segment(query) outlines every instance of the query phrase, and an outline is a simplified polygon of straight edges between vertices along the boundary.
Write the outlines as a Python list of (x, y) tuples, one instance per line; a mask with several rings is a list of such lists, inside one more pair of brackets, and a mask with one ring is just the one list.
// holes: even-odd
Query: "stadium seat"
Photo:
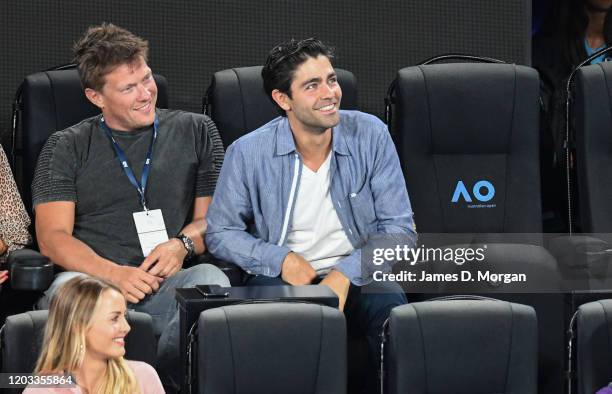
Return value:
[(612, 336), (612, 299), (606, 299), (584, 304), (579, 307), (577, 314), (576, 327), (577, 337), (576, 341), (577, 345), (576, 384), (578, 394), (591, 394), (612, 382), (612, 344), (610, 340)]
[(302, 303), (266, 303), (262, 304), (234, 305), (206, 310), (200, 316), (198, 324), (198, 351), (197, 376), (199, 383), (198, 392), (202, 394), (265, 394), (272, 393), (295, 394), (301, 393), (318, 394), (346, 394), (346, 326), (343, 314), (336, 309), (325, 306)]
[(391, 313), (388, 324), (388, 338), (385, 344), (385, 358), (384, 367), (387, 373), (387, 394), (405, 393), (418, 394), (435, 393), (524, 394), (537, 394), (537, 321), (534, 309), (528, 306), (495, 300), (447, 300), (413, 303), (394, 308)]
[[(42, 347), (45, 326), (48, 316), (48, 310), (32, 311), (8, 317), (0, 332), (1, 366), (0, 371), (7, 374), (26, 373), (33, 372)], [(153, 331), (152, 320), (148, 314), (132, 311), (128, 311), (127, 320), (131, 328), (126, 338), (126, 358), (132, 360), (143, 361), (153, 366), (156, 364), (156, 349), (153, 345), (156, 341)]]
[(542, 282), (549, 294), (529, 294), (523, 289), (515, 292), (524, 294), (494, 294), (509, 301), (532, 305), (538, 313), (548, 317), (538, 325), (541, 336), (539, 359), (541, 392), (562, 392), (565, 311), (563, 294), (554, 291), (560, 283), (556, 259), (543, 246), (540, 184), (539, 135), (539, 77), (534, 69), (521, 65), (480, 63), (446, 63), (407, 67), (399, 70), (396, 78), (394, 118), (396, 141), (420, 239), (425, 239), (427, 234), (467, 234), (466, 243), (488, 246), (487, 266), (518, 272), (534, 270), (547, 282)]
[(398, 70), (396, 91), (397, 97), (396, 113), (398, 148), (419, 231), (428, 233), (540, 233), (542, 228), (539, 171), (539, 82), (537, 72), (529, 67), (504, 64), (452, 63), (409, 67)]
[(576, 162), (579, 210), (579, 220), (583, 233), (612, 233), (612, 184), (609, 180), (612, 176), (612, 119), (609, 112), (612, 107), (612, 64), (608, 62), (604, 62), (583, 67), (577, 71), (575, 83), (575, 99), (572, 103), (575, 117)]
[[(204, 111), (211, 116), (219, 129), (225, 148), (237, 139), (248, 132), (256, 129), (279, 115), (279, 111), (266, 94), (263, 87), (263, 81), (261, 75), (262, 66), (254, 66), (250, 67), (234, 68), (217, 72), (213, 75), (211, 83), (204, 98)], [(335, 68), (342, 91), (341, 109), (357, 109), (357, 92), (356, 79), (352, 73), (343, 69)]]

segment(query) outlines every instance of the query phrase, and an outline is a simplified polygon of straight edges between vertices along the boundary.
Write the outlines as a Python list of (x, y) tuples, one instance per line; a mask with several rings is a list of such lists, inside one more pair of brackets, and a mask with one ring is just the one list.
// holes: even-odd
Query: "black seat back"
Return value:
[(577, 71), (575, 83), (575, 99), (573, 103), (573, 108), (575, 116), (576, 164), (579, 208), (579, 220), (583, 233), (607, 233), (612, 232), (612, 178), (612, 118), (610, 114), (612, 110), (612, 64), (608, 62), (602, 63), (583, 67)]
[(576, 384), (578, 394), (591, 394), (612, 382), (612, 343), (610, 339), (612, 335), (612, 300), (608, 299), (583, 304), (579, 308), (576, 323), (577, 337), (576, 341), (577, 345)]
[[(22, 174), (22, 196), (27, 209), (31, 213), (31, 185), (39, 153), (49, 136), (56, 131), (62, 130), (90, 117), (100, 113), (99, 109), (89, 102), (85, 95), (76, 69), (66, 69), (40, 72), (27, 76), (20, 87), (21, 94), (20, 115), (23, 169)], [(154, 76), (158, 89), (157, 107), (168, 108), (168, 91), (166, 79), (160, 75)]]
[(336, 309), (320, 305), (292, 303), (270, 303), (266, 304), (234, 305), (206, 310), (200, 316), (198, 324), (198, 366), (199, 394), (301, 393), (324, 394), (332, 393), (339, 394), (346, 393), (346, 328), (343, 314)]
[(399, 70), (397, 75), (396, 104), (397, 144), (419, 232), (480, 233), (541, 233), (541, 216), (539, 158), (539, 85), (537, 72), (529, 67), (505, 64), (452, 63), (409, 67)]
[(385, 367), (388, 372), (388, 394), (403, 393), (419, 394), (434, 393), (526, 394), (537, 394), (537, 321), (535, 311), (529, 306), (494, 300), (454, 300), (419, 302), (394, 308), (390, 314), (388, 330), (389, 339), (385, 346)]
[[(205, 101), (208, 107), (206, 111), (215, 122), (219, 130), (225, 148), (241, 136), (258, 128), (279, 115), (279, 111), (264, 91), (261, 74), (262, 66), (253, 66), (251, 67), (234, 68), (216, 72), (213, 76)], [(357, 109), (357, 96), (356, 79), (351, 72), (336, 68), (339, 83), (343, 91), (341, 105), (341, 109)]]

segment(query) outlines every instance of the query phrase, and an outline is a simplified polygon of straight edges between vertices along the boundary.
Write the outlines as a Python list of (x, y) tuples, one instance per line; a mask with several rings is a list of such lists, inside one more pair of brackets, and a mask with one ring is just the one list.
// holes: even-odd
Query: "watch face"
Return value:
[(178, 238), (182, 241), (184, 246), (187, 251), (187, 255), (186, 258), (191, 258), (194, 252), (194, 246), (193, 242), (190, 238), (183, 234), (181, 234), (176, 238)]

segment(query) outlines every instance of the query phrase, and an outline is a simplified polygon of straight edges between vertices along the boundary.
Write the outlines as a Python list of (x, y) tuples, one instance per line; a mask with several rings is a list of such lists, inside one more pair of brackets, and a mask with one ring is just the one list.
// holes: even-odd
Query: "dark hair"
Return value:
[[(546, 36), (554, 38), (549, 44), (557, 46), (563, 64), (557, 66), (564, 70), (563, 71), (565, 78), (580, 63), (588, 57), (584, 44), (585, 34), (589, 21), (585, 8), (587, 7), (588, 0), (565, 0), (554, 2), (549, 16), (542, 27), (542, 33)], [(609, 12), (604, 25), (604, 37), (607, 45), (612, 45), (612, 21)]]
[(75, 44), (73, 48), (74, 54), (74, 61), (77, 65), (81, 82), (84, 88), (89, 88), (100, 91), (104, 85), (104, 76), (118, 66), (125, 64), (133, 64), (142, 59), (146, 62), (148, 58), (148, 42), (126, 30), (110, 23), (103, 23), (102, 25), (89, 27), (83, 36)]
[[(287, 94), (291, 99), (291, 92), (290, 88), (292, 83), (295, 71), (299, 66), (310, 58), (315, 58), (322, 55), (331, 60), (334, 56), (334, 49), (316, 38), (308, 38), (300, 41), (294, 39), (276, 46), (269, 52), (268, 57), (261, 73), (264, 85), (264, 89), (269, 98), (276, 104), (272, 98), (271, 94), (273, 90), (277, 89), (281, 92)], [(282, 115), (286, 115), (282, 108), (278, 107)]]

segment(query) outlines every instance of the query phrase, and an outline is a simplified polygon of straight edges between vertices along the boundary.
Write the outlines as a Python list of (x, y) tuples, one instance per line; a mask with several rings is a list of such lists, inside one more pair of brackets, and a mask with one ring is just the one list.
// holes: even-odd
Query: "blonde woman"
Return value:
[(44, 338), (43, 348), (37, 364), (35, 373), (39, 375), (71, 375), (77, 385), (69, 388), (27, 388), (24, 393), (29, 394), (52, 393), (89, 394), (132, 393), (150, 394), (165, 393), (155, 369), (143, 362), (124, 360), (125, 353), (124, 340), (130, 329), (125, 317), (126, 311), (126, 301), (119, 289), (113, 285), (92, 277), (81, 275), (70, 280), (58, 290), (51, 303)]

